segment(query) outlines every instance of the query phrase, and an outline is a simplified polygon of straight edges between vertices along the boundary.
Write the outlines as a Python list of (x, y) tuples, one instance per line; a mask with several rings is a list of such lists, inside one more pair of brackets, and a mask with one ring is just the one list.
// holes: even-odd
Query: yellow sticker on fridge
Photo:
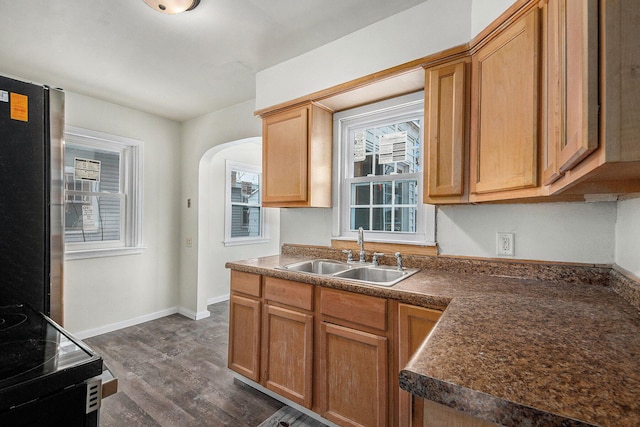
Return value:
[(23, 121), (28, 123), (28, 97), (24, 95), (11, 92), (10, 97), (10, 115), (11, 119)]

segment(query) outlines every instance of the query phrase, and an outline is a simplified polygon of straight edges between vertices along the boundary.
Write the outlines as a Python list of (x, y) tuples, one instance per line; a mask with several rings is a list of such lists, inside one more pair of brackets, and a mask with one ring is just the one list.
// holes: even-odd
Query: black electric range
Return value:
[(96, 425), (87, 418), (96, 418), (97, 408), (100, 402), (100, 381), (93, 385), (91, 380), (101, 375), (103, 367), (103, 359), (85, 345), (77, 340), (49, 318), (25, 305), (0, 306), (0, 425), (64, 425)]

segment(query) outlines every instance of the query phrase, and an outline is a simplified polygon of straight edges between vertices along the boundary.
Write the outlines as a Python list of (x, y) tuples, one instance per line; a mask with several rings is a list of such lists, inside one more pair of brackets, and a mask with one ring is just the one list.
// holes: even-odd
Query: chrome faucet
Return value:
[(379, 258), (384, 257), (384, 254), (382, 253), (374, 252), (373, 256), (372, 261), (373, 266), (379, 266)]
[(347, 249), (343, 250), (342, 249), (342, 254), (343, 253), (347, 255), (347, 261), (348, 263), (352, 263), (353, 261), (353, 255), (351, 250), (345, 250)]
[(397, 262), (397, 269), (398, 271), (402, 271), (403, 269), (403, 264), (402, 257), (400, 252), (396, 252), (395, 255)]
[(358, 238), (357, 242), (360, 247), (359, 258), (359, 262), (361, 263), (365, 263), (365, 259), (364, 240), (364, 235), (363, 228), (359, 226), (358, 233)]

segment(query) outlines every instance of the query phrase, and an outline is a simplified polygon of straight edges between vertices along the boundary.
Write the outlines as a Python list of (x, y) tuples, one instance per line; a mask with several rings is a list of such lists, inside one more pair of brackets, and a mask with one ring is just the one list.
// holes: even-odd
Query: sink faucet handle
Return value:
[(344, 249), (343, 251), (342, 249), (342, 253), (347, 254), (347, 262), (353, 262), (353, 255), (352, 250), (348, 249)]
[(404, 270), (403, 269), (403, 265), (402, 256), (400, 252), (396, 252), (395, 255), (397, 262), (397, 269), (400, 271)]
[(384, 257), (384, 255), (385, 254), (381, 253), (374, 252), (372, 262), (374, 266), (378, 266), (379, 264), (379, 258)]

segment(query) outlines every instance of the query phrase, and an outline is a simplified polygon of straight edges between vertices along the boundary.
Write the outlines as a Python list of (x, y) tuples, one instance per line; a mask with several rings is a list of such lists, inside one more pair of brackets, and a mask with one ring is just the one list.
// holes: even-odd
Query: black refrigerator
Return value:
[(0, 426), (98, 426), (103, 361), (101, 357), (62, 328), (62, 277), (64, 237), (63, 220), (64, 182), (63, 157), (64, 91), (0, 76)]
[(63, 162), (64, 93), (61, 91), (0, 76), (0, 219), (0, 258), (0, 303), (4, 305), (15, 303), (28, 305), (62, 324), (61, 286), (63, 259)]

